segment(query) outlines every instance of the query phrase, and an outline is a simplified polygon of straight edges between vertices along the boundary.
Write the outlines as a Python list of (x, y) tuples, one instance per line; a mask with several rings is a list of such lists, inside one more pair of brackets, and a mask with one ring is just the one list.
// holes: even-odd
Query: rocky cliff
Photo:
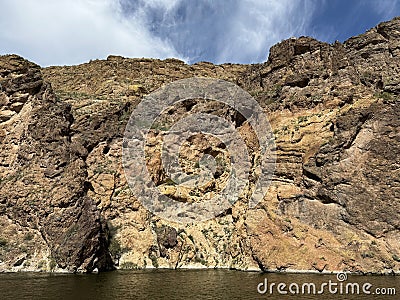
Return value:
[[(76, 66), (42, 68), (15, 55), (0, 56), (0, 141), (2, 150), (0, 154), (0, 271), (83, 271), (161, 267), (177, 268), (194, 267), (226, 267), (239, 269), (340, 271), (390, 273), (400, 271), (400, 106), (400, 19), (395, 18), (343, 43), (327, 44), (308, 37), (293, 38), (272, 46), (267, 63), (252, 65), (198, 63), (190, 66), (178, 60), (130, 59), (114, 56)], [(195, 76), (222, 79), (236, 84), (251, 94), (265, 110), (274, 133), (276, 146), (276, 170), (264, 199), (254, 208), (249, 208), (246, 199), (242, 199), (214, 219), (194, 224), (182, 224), (166, 222), (145, 209), (128, 187), (121, 161), (124, 130), (131, 113), (143, 97), (169, 82)], [(166, 194), (176, 197), (177, 187), (168, 183), (160, 171), (160, 159), (154, 142), (147, 164)], [(234, 111), (214, 107), (214, 111), (235, 123), (239, 133), (245, 135), (252, 131), (246, 122), (239, 122)], [(205, 148), (204, 139), (194, 138), (192, 142), (196, 151), (186, 152), (185, 159), (192, 160)], [(182, 197), (187, 201), (194, 198), (201, 200), (206, 191), (199, 191), (195, 195), (188, 193)], [(195, 103), (184, 109), (189, 111), (207, 107)], [(177, 106), (169, 115), (174, 116), (183, 109)]]

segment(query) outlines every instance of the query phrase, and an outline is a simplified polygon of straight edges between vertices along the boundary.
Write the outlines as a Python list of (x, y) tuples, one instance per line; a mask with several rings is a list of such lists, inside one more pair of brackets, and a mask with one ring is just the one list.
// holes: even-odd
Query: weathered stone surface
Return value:
[[(73, 120), (70, 105), (57, 100), (49, 84), (43, 82), (39, 67), (16, 56), (2, 56), (0, 65), (8, 70), (1, 69), (3, 93), (13, 102), (13, 97), (21, 98), (21, 92), (29, 95), (21, 110), (8, 121), (0, 124), (1, 129), (4, 133), (2, 143), (1, 161), (0, 210), (3, 217), (19, 227), (17, 237), (7, 235), (1, 236), (7, 243), (0, 259), (6, 263), (2, 268), (7, 269), (7, 264), (12, 263), (18, 255), (25, 255), (24, 261), (19, 260), (11, 266), (30, 270), (63, 268), (71, 271), (80, 269), (89, 271), (96, 267), (95, 259), (107, 261), (106, 242), (102, 236), (102, 227), (101, 218), (93, 200), (87, 196), (88, 184), (86, 180), (86, 162), (73, 150), (71, 127)], [(30, 234), (40, 240), (41, 248), (27, 248), (18, 236)], [(41, 260), (33, 259), (40, 251), (44, 252)], [(105, 264), (99, 268), (104, 269), (112, 266)]]
[[(0, 56), (0, 117), (0, 139), (2, 150), (0, 157), (0, 224), (4, 229), (0, 234), (0, 270), (76, 270), (89, 271), (93, 269), (167, 267), (228, 267), (242, 269), (340, 271), (389, 273), (400, 271), (400, 189), (399, 80), (400, 19), (396, 18), (343, 43), (325, 44), (309, 37), (293, 38), (272, 46), (268, 61), (262, 64), (246, 65), (200, 63), (189, 66), (178, 60), (130, 59), (114, 56), (77, 66), (41, 68), (16, 56)], [(130, 114), (143, 96), (172, 81), (193, 76), (220, 78), (237, 84), (250, 93), (264, 108), (275, 134), (277, 161), (272, 183), (262, 202), (254, 209), (249, 209), (245, 197), (215, 219), (192, 225), (172, 224), (159, 219), (144, 208), (130, 190), (126, 182), (121, 160), (123, 132)], [(162, 134), (154, 129), (148, 141), (149, 153), (148, 168), (153, 171), (153, 179), (163, 192), (181, 201), (201, 201), (222, 185), (225, 170), (219, 170), (220, 176), (212, 186), (193, 192), (171, 184), (161, 168), (160, 145)], [(165, 114), (173, 122), (180, 114), (201, 111), (212, 111), (233, 123), (244, 137), (251, 156), (255, 158), (258, 150), (249, 127), (232, 109), (201, 101), (194, 103), (183, 103)], [(182, 150), (183, 165), (190, 172), (195, 172), (199, 153), (211, 151), (223, 161), (228, 154), (217, 142), (194, 136)]]

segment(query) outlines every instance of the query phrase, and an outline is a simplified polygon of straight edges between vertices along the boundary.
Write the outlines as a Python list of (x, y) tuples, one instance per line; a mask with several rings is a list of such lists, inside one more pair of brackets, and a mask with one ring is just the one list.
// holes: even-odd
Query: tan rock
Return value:
[[(179, 268), (190, 267), (203, 268), (226, 267), (238, 269), (385, 272), (400, 270), (399, 171), (399, 103), (400, 85), (398, 48), (400, 19), (396, 18), (345, 42), (331, 45), (306, 37), (286, 40), (272, 47), (267, 63), (251, 65), (197, 63), (190, 66), (176, 59), (131, 59), (114, 56), (76, 66), (41, 68), (14, 55), (0, 57), (1, 90), (0, 137), (0, 224), (0, 248), (1, 270), (33, 270), (101, 271), (115, 267), (127, 269), (157, 267)], [(147, 165), (153, 180), (162, 193), (182, 202), (207, 201), (223, 189), (230, 172), (229, 153), (218, 140), (200, 135), (191, 137), (180, 149), (180, 164), (187, 174), (201, 174), (200, 159), (205, 152), (217, 161), (214, 178), (200, 187), (192, 189), (176, 183), (162, 166), (161, 145), (166, 131), (180, 116), (209, 110), (235, 125), (245, 142), (252, 161), (250, 182), (241, 199), (214, 219), (195, 224), (178, 224), (164, 221), (147, 210), (128, 186), (121, 160), (124, 130), (131, 113), (142, 97), (169, 82), (195, 76), (218, 78), (235, 83), (250, 93), (265, 110), (275, 136), (276, 152), (276, 169), (265, 197), (253, 210), (248, 207), (249, 196), (257, 177), (256, 163), (260, 155), (254, 132), (233, 109), (211, 101), (198, 101), (181, 103), (162, 115), (146, 141)]]

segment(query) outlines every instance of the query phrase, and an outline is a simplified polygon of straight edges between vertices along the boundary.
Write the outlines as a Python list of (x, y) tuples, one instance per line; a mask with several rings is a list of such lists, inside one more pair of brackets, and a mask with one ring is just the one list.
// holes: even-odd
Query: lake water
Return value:
[[(394, 299), (400, 299), (400, 276), (348, 276), (347, 280), (343, 281), (342, 295), (338, 284), (336, 294), (330, 294), (327, 284), (323, 289), (323, 294), (309, 295), (307, 285), (304, 290), (305, 294), (295, 295), (289, 293), (289, 285), (295, 293), (297, 284), (301, 293), (303, 283), (314, 283), (319, 291), (323, 283), (340, 283), (334, 275), (304, 274), (264, 274), (256, 272), (245, 272), (229, 270), (160, 270), (116, 271), (107, 273), (78, 275), (64, 274), (24, 273), (0, 274), (0, 299), (140, 299), (294, 299)], [(360, 287), (360, 295), (345, 294), (345, 283), (357, 283)], [(393, 293), (393, 289), (389, 290), (388, 288), (396, 288), (396, 295), (377, 295), (377, 292)], [(280, 282), (282, 291), (288, 291), (287, 295), (280, 295), (276, 288)], [(364, 288), (372, 294), (362, 294), (361, 288), (368, 283), (372, 285)], [(257, 290), (258, 285), (261, 292), (265, 292), (265, 281), (267, 281), (268, 289), (265, 294), (260, 294)], [(333, 292), (336, 286), (331, 286)], [(268, 291), (272, 287), (272, 294)], [(282, 285), (286, 283), (286, 289)], [(347, 290), (351, 292), (351, 286)]]

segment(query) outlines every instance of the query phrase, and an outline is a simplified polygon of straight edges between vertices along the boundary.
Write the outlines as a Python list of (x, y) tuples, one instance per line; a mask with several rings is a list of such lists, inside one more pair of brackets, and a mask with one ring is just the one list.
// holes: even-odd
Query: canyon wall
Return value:
[[(291, 38), (271, 47), (267, 63), (250, 65), (198, 63), (190, 65), (175, 59), (131, 59), (114, 56), (76, 66), (42, 68), (16, 55), (0, 56), (0, 177), (0, 271), (48, 271), (89, 272), (96, 270), (127, 269), (161, 267), (176, 268), (232, 268), (244, 270), (283, 271), (298, 270), (391, 273), (400, 271), (400, 107), (400, 19), (395, 18), (343, 43), (326, 44), (309, 37)], [(130, 116), (143, 97), (170, 82), (190, 77), (202, 77), (222, 79), (237, 85), (254, 97), (267, 115), (274, 134), (276, 147), (276, 169), (264, 199), (254, 208), (249, 208), (248, 199), (244, 197), (214, 219), (194, 224), (182, 224), (165, 221), (144, 208), (127, 184), (122, 163), (122, 147), (125, 128)], [(251, 155), (257, 155), (257, 146), (252, 146), (249, 124), (240, 119), (232, 108), (194, 102), (187, 106), (176, 106), (169, 113), (172, 119), (182, 113), (210, 110), (233, 123), (241, 135), (246, 136)], [(167, 195), (176, 196), (178, 187), (163, 176), (156, 142), (161, 136), (156, 128), (152, 133), (154, 142), (149, 148), (148, 168), (158, 175), (153, 178)], [(195, 137), (192, 141), (198, 151), (182, 153), (185, 160), (191, 161), (211, 143), (216, 156), (224, 153), (220, 145)], [(200, 201), (207, 191), (199, 191), (195, 194), (180, 193), (181, 201)]]

